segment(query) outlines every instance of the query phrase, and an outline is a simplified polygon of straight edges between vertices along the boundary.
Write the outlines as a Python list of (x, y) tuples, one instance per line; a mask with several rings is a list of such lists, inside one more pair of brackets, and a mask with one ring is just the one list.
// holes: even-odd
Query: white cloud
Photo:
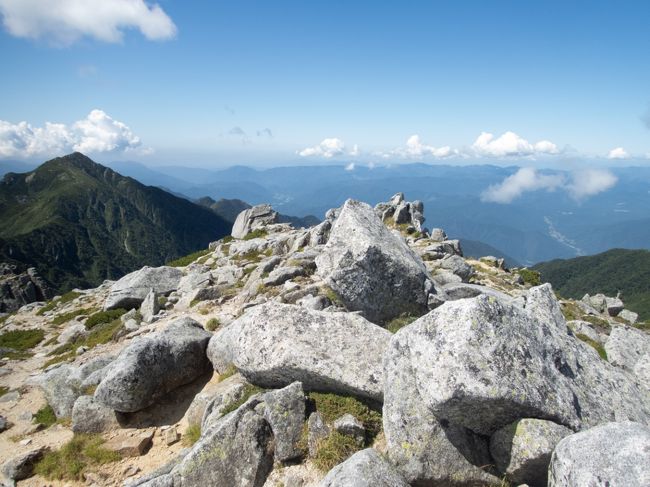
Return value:
[(459, 154), (458, 151), (448, 146), (437, 148), (422, 142), (418, 134), (413, 134), (407, 140), (405, 146), (396, 148), (396, 149), (390, 151), (376, 154), (384, 158), (397, 157), (410, 159), (427, 157), (431, 156), (435, 158), (444, 158)]
[(174, 23), (158, 4), (150, 4), (143, 0), (0, 0), (0, 10), (5, 28), (12, 36), (35, 39), (45, 39), (60, 45), (69, 45), (84, 37), (94, 38), (101, 41), (114, 43), (121, 42), (125, 29), (138, 29), (148, 40), (163, 40), (173, 38), (177, 30)]
[(514, 174), (505, 178), (501, 183), (491, 186), (481, 194), (482, 201), (500, 203), (509, 203), (520, 196), (525, 192), (543, 189), (548, 191), (552, 191), (563, 185), (565, 179), (560, 175), (546, 175), (540, 174), (533, 168), (521, 168)]
[(608, 159), (625, 159), (629, 157), (629, 154), (625, 151), (623, 147), (619, 147), (612, 149), (608, 154)]
[(326, 138), (319, 144), (313, 147), (306, 148), (298, 152), (299, 156), (305, 157), (318, 156), (326, 158), (330, 158), (344, 154), (345, 146), (344, 142), (340, 139), (336, 138)]
[(580, 200), (607, 190), (616, 184), (618, 178), (609, 171), (601, 169), (586, 169), (574, 171), (568, 179), (564, 174), (542, 174), (533, 168), (520, 168), (516, 173), (505, 178), (501, 183), (491, 186), (481, 194), (481, 201), (505, 204), (510, 203), (521, 196), (526, 192), (542, 190), (548, 191), (563, 190), (576, 200)]
[(354, 144), (352, 149), (349, 153), (349, 155), (353, 157), (357, 157), (359, 156), (361, 152), (359, 146), (356, 144)]
[(559, 153), (557, 146), (553, 143), (547, 140), (543, 140), (533, 144), (511, 131), (507, 131), (496, 139), (492, 133), (482, 132), (471, 147), (476, 154), (482, 156), (502, 157), (507, 156), (531, 156), (545, 154), (555, 154)]
[(45, 157), (59, 155), (69, 152), (76, 151), (87, 153), (116, 153), (130, 151), (138, 149), (143, 153), (151, 152), (151, 149), (141, 149), (141, 140), (131, 130), (127, 125), (112, 118), (101, 110), (96, 109), (91, 111), (87, 117), (70, 125), (46, 122), (44, 127), (34, 127), (25, 121), (15, 124), (0, 120), (0, 157), (5, 158), (11, 157), (26, 158), (41, 156)]
[(575, 199), (580, 200), (607, 190), (614, 186), (617, 181), (617, 177), (608, 170), (598, 169), (588, 169), (574, 172), (572, 176), (572, 181), (566, 188), (571, 196)]
[(355, 167), (355, 163), (352, 162), (345, 166), (345, 171), (354, 171)]

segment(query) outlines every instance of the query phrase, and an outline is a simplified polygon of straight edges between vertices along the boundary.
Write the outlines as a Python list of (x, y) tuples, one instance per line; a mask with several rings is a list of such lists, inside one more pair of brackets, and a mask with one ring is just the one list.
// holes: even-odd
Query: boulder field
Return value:
[[(185, 267), (144, 268), (92, 290), (78, 290), (76, 298), (28, 305), (5, 319), (0, 332), (40, 329), (44, 335), (29, 357), (6, 359), (0, 385), (10, 384), (0, 403), (0, 451), (7, 483), (29, 479), (41, 484), (60, 477), (71, 485), (123, 485), (127, 487), (278, 486), (364, 487), (441, 486), (650, 486), (650, 334), (625, 312), (622, 300), (597, 295), (578, 302), (559, 299), (549, 284), (531, 286), (521, 273), (495, 258), (464, 260), (460, 242), (448, 239), (443, 230), (425, 228), (422, 204), (398, 194), (374, 207), (351, 199), (329, 212), (321, 224), (301, 230), (279, 222), (276, 213), (266, 204), (240, 213), (231, 238), (212, 243), (206, 253)], [(74, 441), (94, 441), (113, 454), (99, 463), (80, 446), (78, 472), (51, 474), (53, 458), (63, 458), (62, 434)], [(41, 403), (58, 422), (33, 426), (42, 416), (23, 413)], [(19, 439), (16, 448), (9, 445), (10, 436)]]

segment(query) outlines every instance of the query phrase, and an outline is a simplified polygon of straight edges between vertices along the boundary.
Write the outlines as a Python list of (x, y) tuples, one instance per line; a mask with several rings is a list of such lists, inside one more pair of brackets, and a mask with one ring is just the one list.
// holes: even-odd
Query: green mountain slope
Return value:
[(96, 286), (105, 279), (115, 279), (143, 265), (157, 265), (207, 246), (209, 242), (228, 234), (232, 225), (212, 211), (153, 187), (148, 187), (94, 162), (78, 152), (70, 155), (48, 161), (31, 172), (22, 174), (8, 173), (0, 182), (0, 259), (34, 267), (60, 291), (79, 286)]
[(596, 255), (563, 260), (555, 260), (535, 265), (533, 268), (541, 273), (542, 280), (552, 284), (555, 290), (563, 296), (579, 299), (586, 293), (592, 294), (599, 293), (614, 296), (619, 290), (627, 308), (639, 313), (641, 319), (646, 320), (650, 319), (650, 250), (635, 250), (613, 249)]

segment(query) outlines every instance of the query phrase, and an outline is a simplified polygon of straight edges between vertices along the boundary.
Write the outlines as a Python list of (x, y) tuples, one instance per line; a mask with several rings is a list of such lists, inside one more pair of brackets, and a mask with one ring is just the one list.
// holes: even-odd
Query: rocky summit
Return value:
[[(237, 216), (232, 233), (178, 266), (145, 267), (93, 289), (78, 289), (51, 299), (33, 271), (21, 277), (5, 272), (4, 313), (0, 318), (0, 455), (5, 485), (87, 485), (137, 487), (230, 487), (575, 486), (650, 486), (650, 329), (616, 297), (593, 293), (580, 300), (562, 298), (531, 269), (508, 269), (501, 258), (465, 259), (460, 244), (439, 228), (426, 229), (423, 204), (398, 194), (374, 207), (353, 199), (327, 212), (325, 221), (308, 228), (294, 228), (266, 204), (246, 209)], [(13, 280), (31, 280), (34, 294), (28, 301), (12, 291)]]

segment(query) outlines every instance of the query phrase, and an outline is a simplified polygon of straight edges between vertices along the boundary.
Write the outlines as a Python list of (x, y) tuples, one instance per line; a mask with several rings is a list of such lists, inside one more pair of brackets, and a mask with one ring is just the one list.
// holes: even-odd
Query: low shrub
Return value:
[(539, 272), (527, 268), (517, 269), (517, 273), (521, 276), (525, 283), (531, 286), (537, 286), (541, 284), (541, 276)]
[(218, 329), (221, 325), (221, 324), (218, 318), (214, 317), (207, 321), (206, 326), (205, 324), (205, 329), (209, 331), (214, 331)]
[(37, 329), (29, 329), (27, 330), (14, 330), (6, 332), (0, 335), (0, 348), (9, 348), (21, 352), (28, 350), (34, 347), (44, 339), (44, 334), (43, 330)]
[(200, 439), (201, 433), (201, 426), (198, 424), (190, 424), (187, 428), (182, 438), (182, 442), (186, 447), (190, 447), (196, 443)]
[(176, 259), (171, 261), (166, 264), (167, 266), (176, 267), (184, 267), (190, 264), (196, 260), (210, 253), (210, 249), (203, 249), (205, 250), (200, 250), (187, 255)]
[(46, 427), (51, 426), (56, 423), (57, 419), (55, 414), (52, 408), (48, 403), (36, 412), (33, 418), (33, 422), (42, 424)]
[(77, 316), (90, 314), (93, 311), (89, 309), (79, 309), (73, 311), (55, 316), (51, 321), (52, 324), (57, 326), (67, 322), (77, 317)]
[(100, 324), (112, 322), (112, 321), (118, 319), (128, 311), (122, 308), (115, 309), (106, 311), (102, 311), (95, 313), (88, 317), (85, 323), (85, 327), (89, 330)]
[(266, 237), (268, 234), (267, 230), (261, 229), (256, 229), (247, 234), (243, 239), (244, 240), (251, 240), (257, 238), (262, 238)]

